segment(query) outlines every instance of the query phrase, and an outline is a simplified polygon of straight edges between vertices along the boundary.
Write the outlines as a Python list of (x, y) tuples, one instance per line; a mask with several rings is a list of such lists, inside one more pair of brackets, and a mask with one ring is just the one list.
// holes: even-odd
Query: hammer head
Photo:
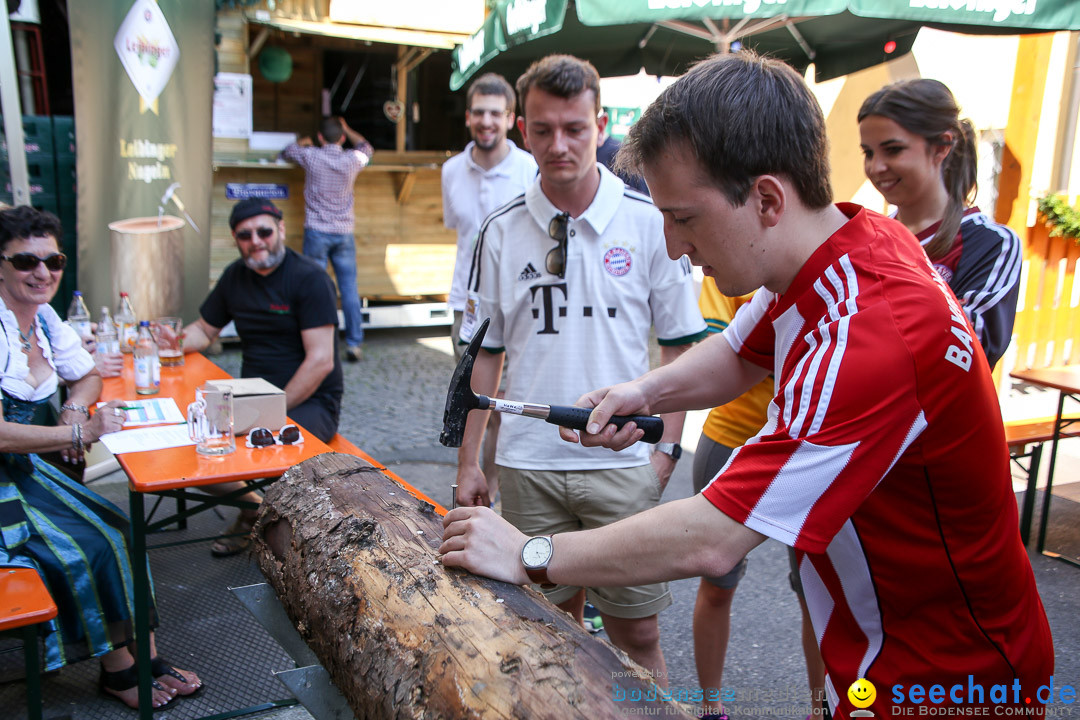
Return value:
[(468, 412), (479, 406), (478, 396), (471, 389), (471, 377), (474, 363), (489, 324), (489, 319), (485, 318), (477, 329), (462, 356), (451, 378), (444, 411), (443, 428), (440, 437), (440, 443), (448, 447), (458, 447), (462, 445)]

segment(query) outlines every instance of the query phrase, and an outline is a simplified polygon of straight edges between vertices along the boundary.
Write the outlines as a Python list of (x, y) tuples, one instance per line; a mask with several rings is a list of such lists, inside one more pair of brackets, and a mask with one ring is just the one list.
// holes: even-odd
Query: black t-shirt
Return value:
[[(285, 258), (271, 274), (263, 276), (248, 268), (241, 259), (228, 266), (200, 308), (201, 317), (213, 327), (221, 328), (233, 320), (242, 346), (242, 377), (261, 377), (283, 389), (306, 357), (300, 331), (312, 328), (338, 324), (335, 289), (329, 275), (314, 262), (287, 248)], [(334, 332), (334, 368), (313, 394), (339, 408), (343, 390), (343, 375)]]

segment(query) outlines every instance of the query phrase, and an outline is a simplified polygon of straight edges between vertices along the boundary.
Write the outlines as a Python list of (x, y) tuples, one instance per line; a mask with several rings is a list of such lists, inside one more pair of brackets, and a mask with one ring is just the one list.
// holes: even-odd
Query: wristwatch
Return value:
[(524, 545), (521, 552), (521, 559), (530, 580), (546, 590), (557, 586), (548, 579), (547, 569), (553, 553), (553, 546), (550, 534), (549, 536), (539, 536), (530, 538)]
[(680, 443), (666, 442), (660, 442), (655, 445), (656, 451), (669, 455), (674, 460), (680, 460), (682, 453), (682, 449)]

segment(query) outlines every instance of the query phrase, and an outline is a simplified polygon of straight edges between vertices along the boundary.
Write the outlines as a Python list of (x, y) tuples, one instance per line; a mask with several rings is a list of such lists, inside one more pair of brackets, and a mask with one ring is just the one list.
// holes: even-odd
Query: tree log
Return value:
[(350, 704), (357, 718), (447, 718), (598, 719), (628, 714), (690, 717), (679, 703), (668, 701), (645, 671), (612, 645), (594, 637), (533, 589), (498, 582), (442, 566), (437, 551), (442, 535), (441, 518), (431, 505), (412, 496), (403, 487), (358, 457), (326, 453), (294, 467), (268, 489), (254, 532), (254, 551), (260, 566), (296, 626)]

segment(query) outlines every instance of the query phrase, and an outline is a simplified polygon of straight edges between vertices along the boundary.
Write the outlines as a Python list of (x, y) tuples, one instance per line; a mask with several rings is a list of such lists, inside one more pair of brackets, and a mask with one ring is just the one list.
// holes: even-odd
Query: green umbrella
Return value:
[(1080, 29), (1080, 3), (1075, 0), (499, 0), (479, 32), (454, 51), (451, 90), (459, 89), (480, 69), (500, 72), (513, 79), (534, 60), (554, 52), (567, 52), (590, 60), (603, 76), (634, 74), (642, 68), (653, 74), (681, 74), (694, 62), (714, 52), (735, 49), (735, 43), (783, 59), (802, 71), (812, 62), (819, 82), (900, 57), (909, 51), (921, 26), (975, 34), (1013, 34)]

